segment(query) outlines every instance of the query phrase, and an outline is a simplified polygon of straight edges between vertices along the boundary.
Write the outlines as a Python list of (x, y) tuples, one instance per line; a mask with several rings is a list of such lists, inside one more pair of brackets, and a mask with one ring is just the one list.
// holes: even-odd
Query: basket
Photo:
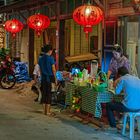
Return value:
[(96, 75), (95, 80), (95, 81), (99, 81), (98, 80), (100, 76), (100, 80), (103, 81), (99, 84), (93, 84), (93, 89), (97, 92), (105, 92), (107, 88), (108, 85), (107, 78), (106, 74), (103, 72), (101, 71)]
[(93, 85), (93, 87), (94, 91), (99, 92), (105, 92), (107, 88), (107, 84), (105, 83), (104, 83), (97, 85)]

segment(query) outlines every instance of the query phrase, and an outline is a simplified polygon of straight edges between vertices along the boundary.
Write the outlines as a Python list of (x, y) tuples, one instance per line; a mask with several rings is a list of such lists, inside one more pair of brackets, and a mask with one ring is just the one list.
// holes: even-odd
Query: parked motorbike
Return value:
[(10, 89), (15, 85), (16, 81), (15, 72), (14, 74), (14, 69), (15, 67), (13, 62), (11, 60), (11, 62), (7, 60), (3, 60), (5, 61), (1, 61), (0, 64), (0, 86), (4, 89)]

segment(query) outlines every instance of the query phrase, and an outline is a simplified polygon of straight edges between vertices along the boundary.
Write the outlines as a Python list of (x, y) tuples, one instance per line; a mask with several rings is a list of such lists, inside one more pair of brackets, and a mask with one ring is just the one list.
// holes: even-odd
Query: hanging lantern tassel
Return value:
[(40, 37), (40, 36), (42, 32), (41, 30), (37, 30), (35, 31), (37, 36)]
[(88, 40), (89, 33), (93, 32), (92, 31), (92, 26), (85, 26), (84, 29), (84, 31), (86, 35), (86, 39)]
[(15, 38), (16, 36), (16, 34), (14, 33), (12, 33), (12, 37)]

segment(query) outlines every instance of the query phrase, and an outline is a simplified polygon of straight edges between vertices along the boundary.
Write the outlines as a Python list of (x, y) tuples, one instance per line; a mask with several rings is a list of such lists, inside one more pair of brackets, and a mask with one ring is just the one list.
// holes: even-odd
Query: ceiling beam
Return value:
[(92, 0), (103, 10), (105, 10), (104, 5), (99, 1), (101, 0)]
[(136, 15), (135, 11), (134, 11), (133, 7), (123, 7), (125, 8), (120, 8), (110, 9), (108, 13), (108, 16), (111, 17), (124, 16)]
[(18, 10), (19, 15), (26, 21), (27, 21), (27, 18), (19, 11)]
[(21, 1), (13, 4), (2, 6), (0, 6), (0, 14), (5, 13), (9, 13), (13, 12), (29, 10), (32, 9), (33, 11), (33, 8), (38, 6), (38, 8), (45, 6), (50, 6), (48, 5), (52, 4), (56, 2), (53, 0), (50, 2), (45, 1), (47, 0), (35, 0), (29, 1), (31, 0), (27, 0), (25, 1)]

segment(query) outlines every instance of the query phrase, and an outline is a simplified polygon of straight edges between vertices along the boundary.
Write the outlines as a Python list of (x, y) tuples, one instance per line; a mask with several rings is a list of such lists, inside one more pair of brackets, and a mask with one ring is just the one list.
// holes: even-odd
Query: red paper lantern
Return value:
[(40, 14), (35, 14), (37, 15), (33, 15), (28, 18), (27, 23), (29, 27), (35, 30), (37, 35), (40, 36), (41, 32), (50, 25), (50, 20), (47, 16)]
[(14, 19), (13, 20), (9, 20), (5, 22), (4, 27), (6, 31), (11, 32), (13, 37), (15, 37), (16, 33), (20, 32), (23, 28), (23, 26), (22, 22), (18, 21), (20, 20)]
[(81, 6), (75, 9), (73, 13), (73, 18), (75, 22), (84, 27), (84, 31), (87, 35), (90, 32), (92, 32), (92, 26), (95, 25), (96, 25), (102, 21), (104, 16), (103, 17), (103, 12), (99, 7), (90, 5), (85, 5)]

